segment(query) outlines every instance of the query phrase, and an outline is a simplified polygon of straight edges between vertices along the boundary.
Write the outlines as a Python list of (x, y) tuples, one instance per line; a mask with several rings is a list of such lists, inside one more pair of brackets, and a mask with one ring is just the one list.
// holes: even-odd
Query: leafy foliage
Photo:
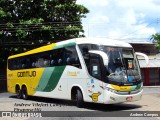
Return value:
[(155, 33), (157, 34), (152, 35), (151, 40), (152, 38), (153, 42), (155, 42), (159, 45), (155, 46), (159, 49), (160, 49), (160, 33)]
[(27, 43), (39, 43), (39, 40), (43, 40), (43, 43), (52, 42), (57, 42), (54, 40), (58, 40), (58, 41), (71, 38), (79, 37), (83, 37), (83, 29), (81, 21), (81, 19), (86, 17), (85, 15), (90, 11), (82, 5), (80, 5), (76, 4), (76, 0), (1, 0), (0, 3), (0, 28), (1, 34), (0, 32), (0, 37), (5, 43), (11, 42), (22, 43), (20, 42)]
[(0, 62), (1, 68), (6, 66), (7, 58), (10, 55), (20, 53), (33, 48), (36, 47), (40, 46), (44, 44), (55, 42), (67, 39), (78, 37), (84, 37), (83, 33), (82, 18), (86, 18), (86, 14), (90, 11), (87, 8), (82, 5), (76, 4), (76, 0), (0, 0), (0, 52), (1, 50), (0, 57)]

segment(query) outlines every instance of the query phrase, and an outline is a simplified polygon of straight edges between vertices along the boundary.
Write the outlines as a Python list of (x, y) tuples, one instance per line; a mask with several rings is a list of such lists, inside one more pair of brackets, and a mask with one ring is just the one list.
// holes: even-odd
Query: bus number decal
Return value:
[(24, 71), (22, 72), (17, 72), (17, 77), (36, 77), (36, 71)]

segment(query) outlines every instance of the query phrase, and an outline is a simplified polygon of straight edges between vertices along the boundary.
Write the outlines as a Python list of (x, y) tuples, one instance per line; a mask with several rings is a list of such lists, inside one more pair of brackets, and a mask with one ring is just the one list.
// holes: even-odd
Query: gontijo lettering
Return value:
[(22, 72), (17, 72), (17, 77), (36, 77), (36, 71), (24, 71)]

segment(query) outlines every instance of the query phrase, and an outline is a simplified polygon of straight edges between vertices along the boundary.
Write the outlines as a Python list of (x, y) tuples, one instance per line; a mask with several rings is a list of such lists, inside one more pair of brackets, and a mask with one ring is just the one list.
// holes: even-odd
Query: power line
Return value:
[(147, 29), (145, 28), (151, 25), (156, 23), (154, 22), (153, 22), (149, 24), (148, 25), (136, 30), (132, 32), (127, 34), (127, 35), (122, 36), (119, 38), (123, 38), (133, 34), (143, 29)]
[(5, 27), (0, 27), (0, 31), (5, 32), (16, 32), (17, 30), (21, 30), (26, 32), (33, 31), (38, 31), (53, 30), (73, 30), (71, 31), (77, 30), (81, 30), (83, 26), (75, 24), (70, 24), (72, 25), (68, 25), (56, 26), (46, 26), (42, 25), (36, 26), (29, 26), (25, 27), (21, 26), (22, 27), (13, 27), (9, 28), (11, 27), (6, 27), (4, 28)]
[[(74, 26), (79, 26), (79, 27), (83, 25), (79, 25), (79, 24), (69, 24), (69, 25), (65, 25), (65, 24), (64, 25), (61, 24), (61, 25), (24, 25), (24, 26), (18, 26), (16, 27), (15, 25), (14, 27), (4, 26), (2, 27), (0, 26), (0, 29), (18, 29), (18, 28), (24, 28), (25, 29), (25, 28), (39, 28), (39, 27), (74, 27)], [(24, 27), (26, 27), (24, 28)]]
[(66, 22), (49, 22), (35, 23), (30, 23), (32, 24), (26, 23), (6, 23), (0, 24), (0, 26), (7, 26), (8, 24), (17, 25), (40, 25), (53, 24), (70, 24), (77, 23), (81, 23), (81, 21), (70, 21)]
[[(74, 31), (81, 30), (80, 28), (76, 28), (72, 29), (73, 28), (69, 29), (66, 28), (67, 29), (63, 28), (56, 28), (52, 29), (38, 29), (32, 30), (34, 29), (30, 30), (29, 29), (27, 30), (28, 29), (22, 31), (28, 32), (41, 31), (53, 30), (57, 31), (55, 30), (60, 31), (64, 31), (62, 30), (66, 31), (66, 30), (70, 31)], [(6, 32), (12, 33), (17, 31), (13, 30), (13, 31), (12, 30), (6, 31)]]
[(80, 29), (84, 27), (81, 24), (77, 24), (81, 22), (77, 21), (73, 21), (71, 22), (50, 22), (36, 23), (32, 24), (16, 23), (12, 23), (12, 25), (17, 25), (12, 27), (10, 27), (6, 24), (0, 24), (0, 31), (2, 32), (6, 32), (10, 33), (18, 31), (16, 30), (21, 30), (27, 32), (42, 31), (53, 30), (58, 31), (58, 30), (62, 31), (63, 30), (69, 30), (73, 31), (82, 30)]
[(57, 29), (69, 29), (78, 28), (82, 28), (82, 26), (60, 26), (56, 27), (48, 26), (36, 26), (38, 27), (34, 26), (36, 27), (25, 27), (27, 28), (21, 27), (7, 28), (0, 28), (0, 31), (6, 31), (7, 32), (15, 30), (44, 30)]

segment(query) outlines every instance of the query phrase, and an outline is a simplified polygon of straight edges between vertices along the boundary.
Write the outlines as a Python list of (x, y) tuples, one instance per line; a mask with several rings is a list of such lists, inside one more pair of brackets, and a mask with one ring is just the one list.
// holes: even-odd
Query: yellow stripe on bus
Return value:
[(112, 88), (119, 91), (130, 91), (131, 90), (131, 86), (123, 86), (111, 85)]
[(36, 53), (43, 52), (50, 50), (51, 50), (57, 45), (55, 44), (56, 43), (44, 46), (41, 47), (33, 50), (31, 50), (27, 52), (15, 55), (9, 57), (8, 59), (15, 58), (15, 57), (19, 57), (32, 54)]

